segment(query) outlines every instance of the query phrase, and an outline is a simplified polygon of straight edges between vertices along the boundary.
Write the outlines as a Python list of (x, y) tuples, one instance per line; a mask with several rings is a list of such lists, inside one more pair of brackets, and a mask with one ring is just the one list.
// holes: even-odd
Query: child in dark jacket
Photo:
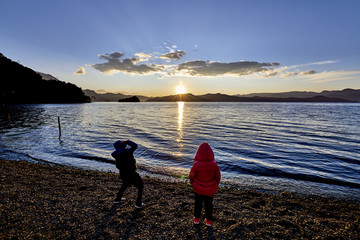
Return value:
[(135, 208), (143, 208), (142, 197), (144, 184), (140, 176), (136, 171), (136, 161), (133, 155), (134, 151), (137, 149), (138, 145), (134, 142), (128, 140), (126, 141), (116, 141), (114, 144), (114, 148), (116, 149), (112, 154), (116, 161), (116, 166), (120, 172), (120, 177), (122, 180), (122, 185), (118, 192), (117, 196), (114, 203), (119, 203), (124, 200), (122, 197), (126, 189), (132, 185), (138, 188), (138, 193)]
[(193, 186), (195, 197), (194, 224), (199, 224), (203, 201), (205, 208), (205, 222), (207, 226), (212, 226), (213, 197), (217, 190), (221, 177), (220, 171), (218, 166), (214, 159), (214, 155), (213, 151), (208, 143), (204, 142), (199, 147), (197, 151), (194, 159), (194, 163), (191, 169), (189, 176), (190, 182)]

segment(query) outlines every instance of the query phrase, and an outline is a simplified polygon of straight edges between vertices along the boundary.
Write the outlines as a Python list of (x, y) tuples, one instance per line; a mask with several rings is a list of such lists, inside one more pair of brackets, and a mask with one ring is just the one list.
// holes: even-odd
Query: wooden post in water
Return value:
[(59, 133), (59, 140), (61, 137), (61, 130), (60, 117), (58, 117), (58, 121)]

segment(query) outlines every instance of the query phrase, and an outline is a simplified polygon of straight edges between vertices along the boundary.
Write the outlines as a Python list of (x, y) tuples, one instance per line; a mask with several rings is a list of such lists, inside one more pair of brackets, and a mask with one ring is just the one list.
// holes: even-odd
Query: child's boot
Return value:
[(206, 226), (212, 227), (210, 226), (212, 226), (212, 220), (209, 220), (205, 218), (205, 222)]

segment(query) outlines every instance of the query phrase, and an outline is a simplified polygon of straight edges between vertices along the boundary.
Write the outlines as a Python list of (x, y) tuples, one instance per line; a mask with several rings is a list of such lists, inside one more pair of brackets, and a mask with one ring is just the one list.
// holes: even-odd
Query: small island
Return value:
[(118, 102), (140, 102), (140, 99), (136, 96), (131, 96), (133, 97), (119, 99)]

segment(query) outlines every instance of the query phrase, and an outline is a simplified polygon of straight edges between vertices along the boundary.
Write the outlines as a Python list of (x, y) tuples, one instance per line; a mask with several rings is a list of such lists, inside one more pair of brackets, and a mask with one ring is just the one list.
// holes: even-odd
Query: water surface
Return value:
[[(159, 174), (159, 176), (187, 176), (198, 146), (206, 140), (214, 150), (215, 156), (222, 173), (222, 183), (280, 191), (293, 191), (301, 193), (327, 195), (360, 199), (360, 104), (326, 103), (155, 103), (140, 102), (142, 103), (114, 103), (17, 105), (9, 106), (1, 119), (0, 158), (15, 160), (26, 159), (31, 161), (35, 159), (49, 161), (54, 163), (104, 171), (116, 171), (110, 154), (113, 150), (113, 141), (130, 139), (140, 145), (135, 155), (142, 174)], [(61, 136), (59, 139), (58, 116), (61, 123)]]

